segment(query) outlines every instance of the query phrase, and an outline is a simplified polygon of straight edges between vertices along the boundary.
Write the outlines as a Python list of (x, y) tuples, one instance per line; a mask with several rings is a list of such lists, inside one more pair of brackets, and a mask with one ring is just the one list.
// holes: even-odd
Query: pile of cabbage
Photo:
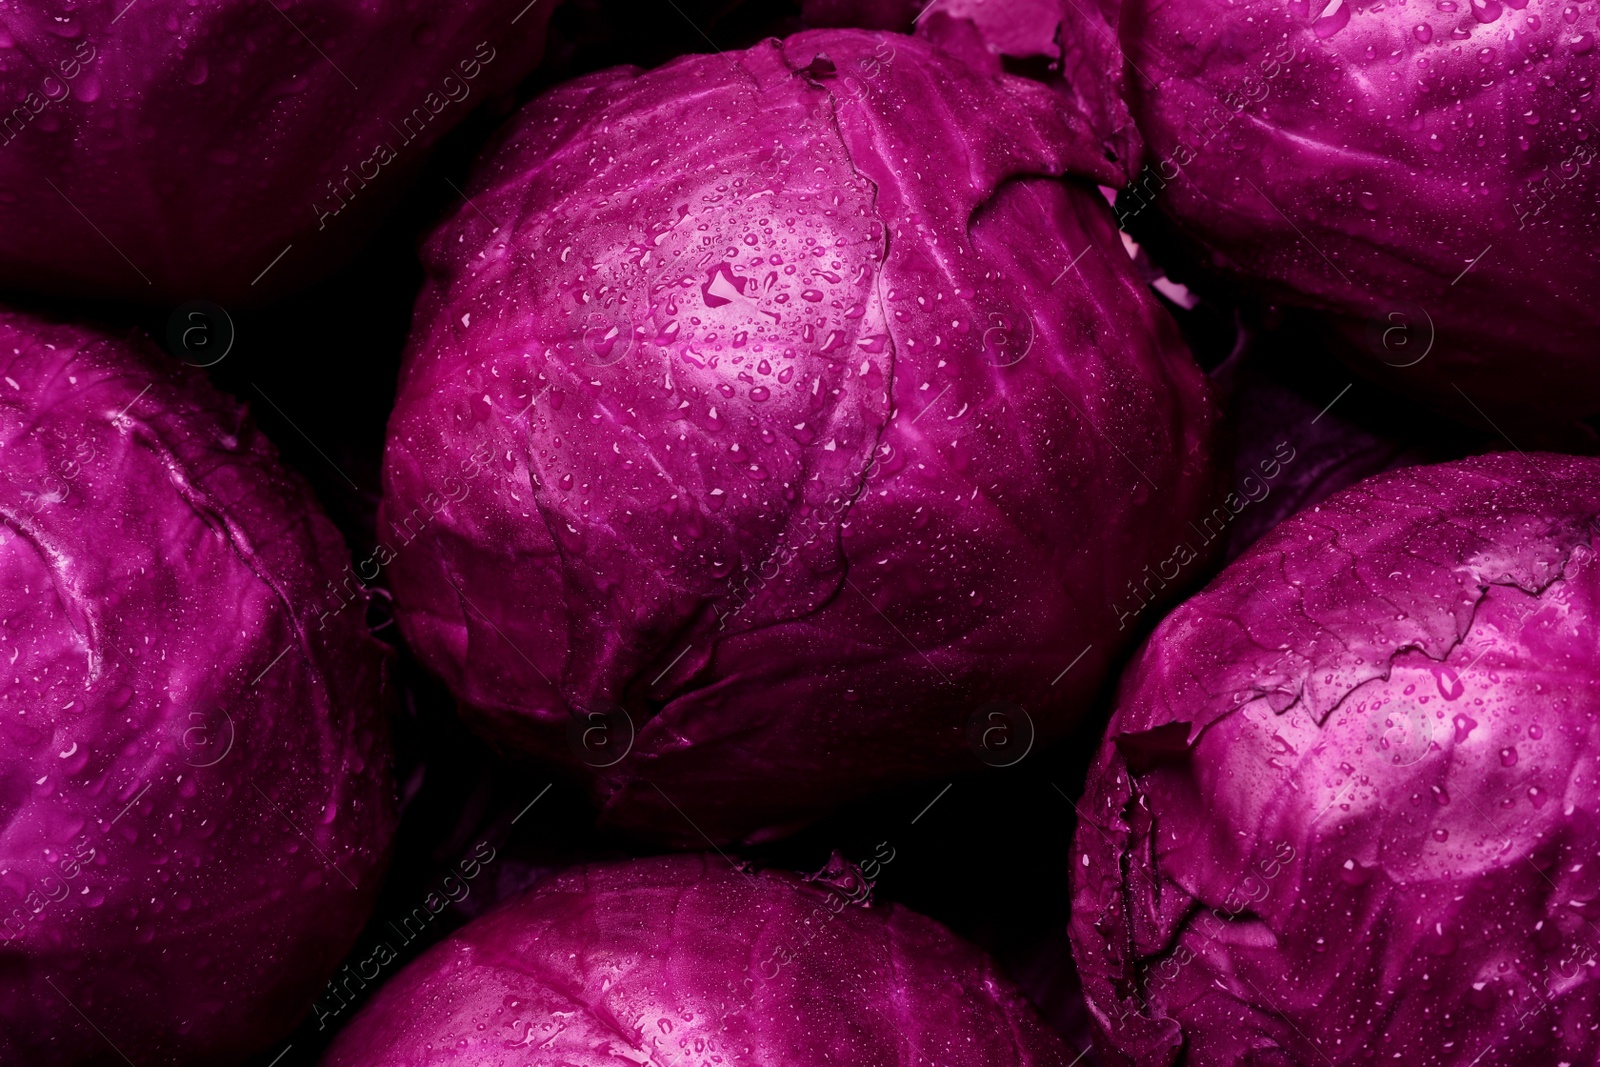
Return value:
[[(1600, 457), (1600, 216), (1595, 207), (1595, 4), (1532, 0), (1375, 4), (1194, 0), (687, 0), (653, 13), (632, 0), (0, 4), (0, 1062), (55, 1065), (390, 1065), (880, 1063), (1151, 1067), (1579, 1065), (1600, 1058)], [(1015, 840), (1037, 863), (973, 863)]]

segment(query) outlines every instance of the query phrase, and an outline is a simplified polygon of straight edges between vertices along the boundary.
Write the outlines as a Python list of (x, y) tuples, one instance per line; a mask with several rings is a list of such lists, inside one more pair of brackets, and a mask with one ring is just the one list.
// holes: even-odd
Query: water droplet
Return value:
[(1527, 792), (1530, 801), (1535, 808), (1541, 808), (1548, 798), (1542, 790), (1536, 786), (1530, 786)]
[(1458, 744), (1464, 742), (1478, 723), (1465, 714), (1458, 714), (1452, 719), (1455, 729), (1454, 741)]
[(1490, 24), (1498, 20), (1503, 12), (1502, 4), (1497, 0), (1471, 0), (1471, 7), (1473, 15), (1478, 22), (1484, 24)]
[(208, 60), (204, 57), (197, 57), (190, 67), (185, 76), (187, 83), (193, 85), (201, 85), (207, 81), (209, 76)]
[(1347, 885), (1358, 886), (1366, 883), (1371, 878), (1371, 871), (1352, 859), (1347, 859), (1343, 865), (1340, 877)]
[(1331, 0), (1312, 26), (1314, 34), (1320, 39), (1325, 39), (1337, 33), (1347, 25), (1350, 19), (1350, 9), (1345, 0)]
[(1582, 55), (1590, 52), (1593, 47), (1593, 35), (1589, 33), (1584, 33), (1569, 39), (1569, 44), (1574, 54)]
[(1543, 732), (1542, 727), (1538, 724), (1531, 724), (1528, 728), (1528, 734), (1531, 739), (1537, 740), (1543, 737)]
[(1449, 830), (1442, 828), (1437, 828), (1432, 831), (1432, 837), (1437, 841), (1442, 843), (1448, 840), (1449, 836)]
[(1514, 766), (1518, 760), (1518, 754), (1515, 746), (1509, 746), (1502, 749), (1500, 753), (1500, 758), (1502, 765), (1507, 767)]
[(750, 400), (757, 402), (763, 402), (770, 398), (770, 390), (763, 386), (756, 386), (750, 390)]
[(1359, 203), (1363, 210), (1370, 212), (1376, 212), (1380, 205), (1376, 196), (1368, 191), (1361, 191), (1358, 196)]
[(1420, 23), (1413, 29), (1413, 34), (1417, 41), (1421, 43), (1426, 44), (1430, 42), (1433, 35), (1431, 27), (1425, 23)]

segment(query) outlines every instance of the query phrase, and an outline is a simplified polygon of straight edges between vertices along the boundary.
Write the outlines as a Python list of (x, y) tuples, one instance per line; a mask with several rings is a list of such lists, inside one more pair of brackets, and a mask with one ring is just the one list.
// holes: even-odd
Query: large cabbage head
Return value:
[[(575, 868), (544, 881), (435, 946), (386, 984), (335, 1040), (323, 1067), (510, 1067), (534, 1062), (593, 1067), (633, 1062), (664, 1065), (783, 1064), (787, 1067), (832, 1067), (837, 1064), (935, 1063), (952, 1067), (1065, 1067), (1065, 1048), (985, 955), (925, 917), (895, 905), (862, 906), (864, 883), (855, 875), (809, 883), (791, 874), (735, 868), (717, 856), (692, 854)], [(892, 845), (878, 855), (892, 860)]]
[(380, 546), (365, 574), (388, 565), (404, 633), (488, 731), (525, 749), (589, 763), (613, 822), (693, 844), (783, 826), (885, 784), (980, 767), (968, 742), (1000, 763), (1067, 729), (1133, 627), (1112, 605), (1143, 567), (1165, 556), (1210, 489), (1210, 399), (1173, 325), (1132, 272), (1104, 200), (1090, 183), (1061, 179), (1076, 164), (1093, 173), (1104, 164), (1044, 87), (1015, 77), (982, 74), (911, 37), (820, 30), (735, 53), (686, 57), (657, 70), (613, 69), (558, 88), (523, 110), (471, 180), (469, 204), (435, 233), (388, 439)]
[(42, 1065), (224, 1063), (262, 1051), (294, 1025), (363, 924), (377, 890), (394, 823), (387, 735), (378, 709), (387, 668), (383, 648), (367, 634), (360, 606), (335, 594), (347, 550), (302, 481), (281, 469), (272, 445), (201, 377), (138, 341), (0, 312), (0, 759), (0, 1063)]
[(1593, 1063), (1600, 1052), (1600, 864), (1600, 559), (1600, 461), (1541, 454), (1499, 454), (1378, 475), (1286, 521), (1163, 621), (1125, 677), (1117, 711), (1090, 776), (1075, 842), (1072, 939), (1109, 1064), (1272, 1067), (1391, 1063), (1439, 1065)]
[(1157, 207), (1200, 245), (1211, 264), (1260, 284), (1269, 297), (1330, 311), (1350, 341), (1349, 357), (1362, 372), (1483, 427), (1486, 415), (1503, 427), (1593, 441), (1593, 433), (1572, 422), (1600, 414), (1600, 319), (1592, 295), (1600, 283), (1600, 134), (1595, 107), (1597, 7), (1553, 0), (1452, 0), (1364, 5), (1340, 0), (1128, 0), (1120, 19), (1129, 63), (1126, 81), (1135, 116), (1147, 141), (1144, 169), (1121, 203), (1130, 216)]
[(357, 3), (322, 0), (148, 0), (53, 4), (17, 0), (0, 6), (0, 286), (161, 302), (194, 299), (258, 302), (325, 272), (360, 245), (417, 171), (432, 144), (490, 96), (505, 92), (538, 61), (553, 0), (421, 0)]

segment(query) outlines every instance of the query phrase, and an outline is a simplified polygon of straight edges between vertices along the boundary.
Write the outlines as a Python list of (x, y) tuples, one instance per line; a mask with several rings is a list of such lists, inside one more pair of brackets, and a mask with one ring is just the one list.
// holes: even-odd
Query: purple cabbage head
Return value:
[(527, 0), (421, 0), (407, 4), (333, 3), (326, 0), (217, 0), (203, 4), (174, 0), (58, 5), (14, 3), (0, 9), (0, 286), (161, 302), (204, 297), (225, 302), (262, 300), (324, 273), (361, 245), (425, 160), (428, 148), (483, 101), (506, 91), (538, 61), (553, 0), (544, 0), (513, 24)]
[(1600, 415), (1600, 318), (1591, 294), (1600, 286), (1599, 131), (1593, 123), (1593, 82), (1600, 68), (1595, 7), (1534, 0), (1451, 0), (1423, 5), (1361, 5), (1342, 0), (1128, 0), (1121, 19), (1132, 109), (1147, 142), (1144, 169), (1123, 198), (1124, 220), (1155, 205), (1201, 248), (1210, 265), (1254, 281), (1269, 298), (1326, 310), (1344, 332), (1353, 366), (1375, 379), (1482, 427), (1489, 416), (1514, 436), (1594, 442), (1594, 432), (1574, 422)]
[(558, 88), (522, 111), (471, 181), (471, 204), (436, 232), (388, 438), (380, 546), (361, 574), (388, 567), (406, 637), (490, 734), (530, 751), (588, 763), (613, 823), (692, 844), (781, 828), (880, 786), (979, 766), (969, 745), (1000, 762), (1068, 729), (1131, 629), (1109, 605), (1177, 536), (1211, 490), (1211, 400), (1174, 327), (1132, 271), (1102, 196), (1064, 173), (1107, 169), (1046, 88), (1016, 77), (981, 74), (917, 39), (855, 31), (815, 31), (728, 55), (686, 57), (657, 70), (613, 69)]
[(534, 1062), (593, 1067), (630, 1062), (658, 1064), (784, 1064), (790, 1067), (922, 1062), (961, 1067), (1066, 1067), (1065, 1047), (986, 957), (933, 921), (896, 905), (862, 905), (866, 885), (854, 871), (833, 880), (804, 881), (792, 875), (735, 868), (716, 856), (691, 854), (575, 868), (547, 879), (429, 950), (387, 983), (338, 1036), (323, 1067), (506, 1067)]
[(379, 710), (388, 660), (353, 608), (317, 624), (317, 608), (347, 557), (343, 540), (237, 404), (216, 394), (202, 377), (137, 341), (0, 312), (0, 736), (0, 1062), (48, 1065), (107, 1063), (182, 1064), (237, 1062), (283, 1037), (362, 927), (376, 893), (394, 824), (387, 735)]
[(1380, 474), (1284, 522), (1162, 622), (1125, 677), (1110, 731), (1091, 770), (1075, 844), (1072, 934), (1075, 954), (1108, 1063), (1141, 1065), (1439, 1064), (1593, 1062), (1600, 1051), (1600, 866), (1593, 861), (1600, 844), (1600, 459), (1501, 454)]

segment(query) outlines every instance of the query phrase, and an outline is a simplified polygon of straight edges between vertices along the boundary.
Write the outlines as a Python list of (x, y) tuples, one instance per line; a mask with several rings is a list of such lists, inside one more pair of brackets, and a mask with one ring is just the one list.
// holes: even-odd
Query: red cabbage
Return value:
[(871, 889), (857, 875), (807, 883), (792, 875), (736, 869), (716, 856), (684, 855), (576, 868), (549, 878), (434, 947), (386, 984), (337, 1038), (324, 1067), (508, 1067), (536, 1062), (591, 1067), (631, 1062), (667, 1065), (762, 1064), (814, 1067), (853, 1063), (934, 1063), (956, 1067), (1066, 1067), (1065, 1048), (987, 958), (931, 920), (895, 905), (864, 907), (851, 901)]
[(1599, 914), (1600, 756), (1600, 460), (1541, 454), (1501, 454), (1380, 474), (1284, 522), (1161, 623), (1124, 679), (1117, 711), (1091, 772), (1077, 837), (1071, 937), (1108, 1063), (1150, 1065), (1439, 1063), (1443, 1065), (1592, 1063), (1600, 1049), (1600, 941), (1592, 920)]
[(234, 1063), (279, 1039), (294, 1025), (361, 927), (375, 897), (394, 822), (387, 733), (379, 709), (388, 659), (356, 609), (317, 619), (348, 555), (303, 482), (280, 468), (273, 446), (199, 374), (138, 341), (0, 312), (0, 764), (0, 1063)]
[(361, 573), (388, 569), (404, 634), (486, 732), (525, 750), (589, 764), (612, 823), (691, 844), (777, 830), (883, 785), (979, 766), (967, 742), (992, 712), (1041, 742), (1064, 734), (1135, 627), (1113, 607), (1181, 538), (1212, 487), (1210, 398), (1172, 323), (1132, 271), (1104, 200), (1090, 182), (1057, 180), (1072, 166), (1103, 177), (1110, 169), (1047, 88), (1017, 77), (981, 74), (915, 38), (819, 30), (728, 55), (684, 57), (653, 72), (613, 69), (553, 90), (519, 115), (466, 189), (472, 200), (429, 240), (428, 269), (388, 438), (380, 545)]
[(1144, 170), (1121, 200), (1124, 222), (1155, 204), (1198, 244), (1211, 265), (1253, 282), (1269, 297), (1329, 311), (1351, 343), (1347, 358), (1372, 378), (1482, 427), (1491, 419), (1525, 445), (1531, 437), (1594, 443), (1594, 433), (1573, 421), (1600, 415), (1600, 320), (1592, 295), (1600, 283), (1600, 222), (1592, 96), (1597, 67), (1595, 6), (1520, 0), (1441, 0), (1437, 3), (1356, 5), (1344, 0), (1129, 0), (1120, 21), (1129, 64), (1126, 82), (1135, 117), (1147, 141)]
[(429, 147), (484, 101), (511, 88), (539, 59), (553, 0), (528, 7), (526, 0), (421, 0), (403, 5), (331, 3), (326, 0), (212, 0), (120, 0), (116, 3), (57, 5), (12, 3), (0, 14), (0, 285), (170, 303), (193, 298), (258, 302), (325, 273), (359, 247), (425, 160)]

